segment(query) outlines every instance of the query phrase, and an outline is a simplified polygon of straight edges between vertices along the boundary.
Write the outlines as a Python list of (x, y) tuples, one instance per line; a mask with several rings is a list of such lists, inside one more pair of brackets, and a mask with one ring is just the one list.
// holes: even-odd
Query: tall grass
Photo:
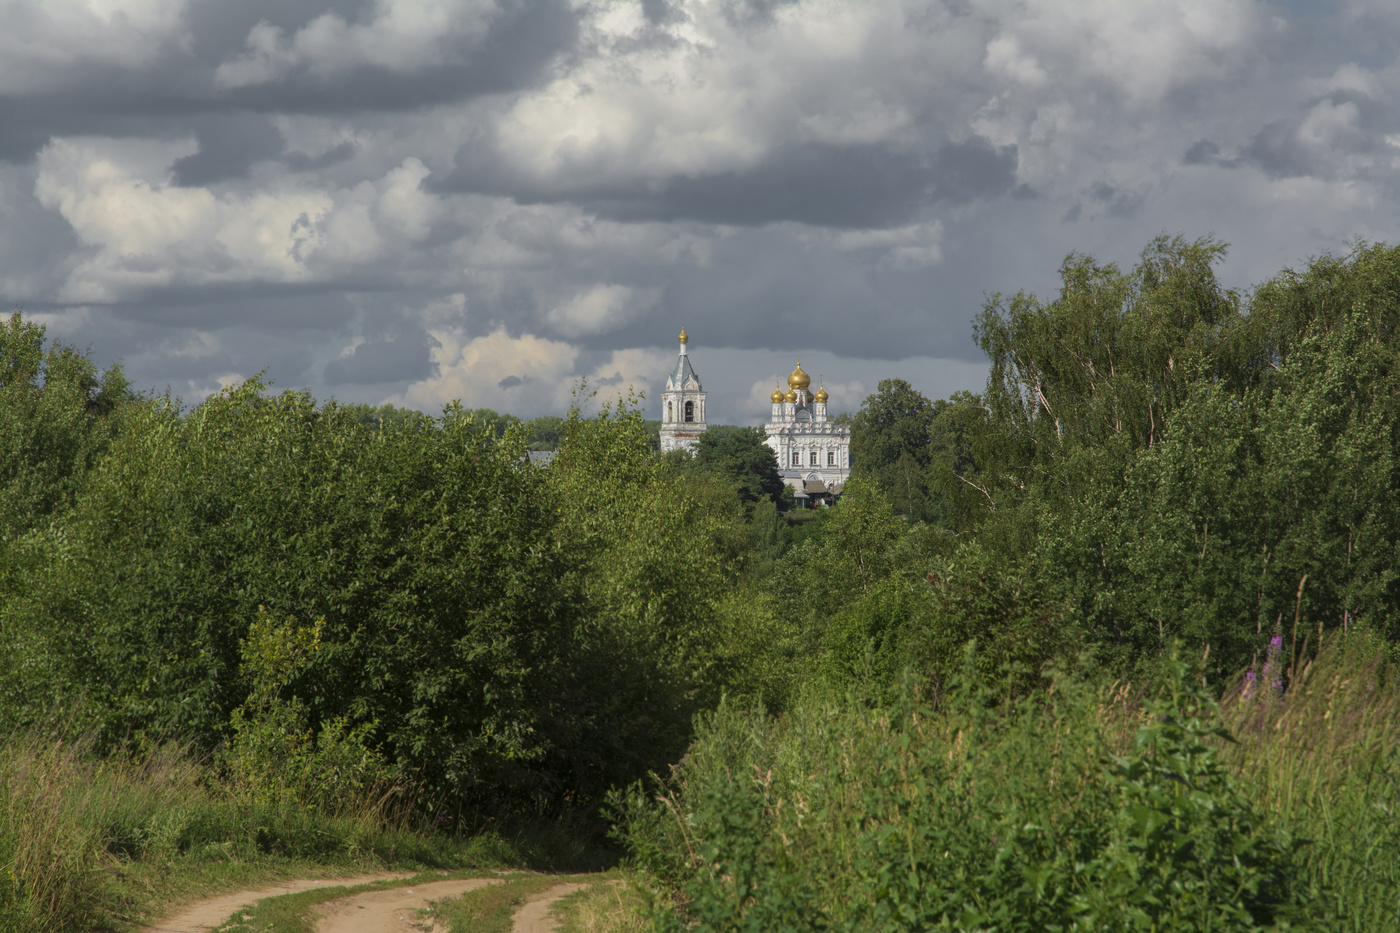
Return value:
[(1238, 741), (1224, 748), (1223, 757), (1239, 772), (1241, 784), (1264, 811), (1285, 822), (1310, 843), (1300, 854), (1310, 883), (1324, 893), (1328, 910), (1346, 930), (1400, 930), (1400, 680), (1385, 651), (1362, 639), (1347, 644), (1329, 643), (1314, 659), (1282, 672), (1288, 689), (1268, 678), (1243, 678), (1222, 701), (1224, 723)]
[(228, 886), (276, 863), (289, 866), (312, 861), (325, 865), (368, 867), (386, 864), (433, 867), (510, 858), (505, 843), (468, 845), (417, 832), (393, 797), (380, 794), (345, 803), (336, 814), (322, 813), (271, 787), (260, 793), (250, 787), (230, 788), (176, 746), (166, 746), (144, 756), (91, 754), (80, 745), (31, 735), (9, 737), (0, 750), (0, 931), (18, 933), (114, 929), (115, 921), (136, 919), (150, 912), (161, 898), (188, 894), (187, 885)]
[(658, 928), (745, 929), (1167, 929), (1400, 929), (1400, 832), (1393, 814), (1400, 801), (1400, 685), (1378, 652), (1330, 648), (1280, 680), (1288, 689), (1229, 690), (1223, 703), (1180, 664), (1151, 689), (1061, 676), (1049, 691), (1007, 703), (992, 685), (967, 682), (935, 710), (910, 683), (894, 707), (880, 708), (859, 697), (807, 696), (781, 718), (727, 704), (703, 721), (690, 755), (658, 793), (616, 798), (623, 833), (640, 868), (684, 907), (657, 912)]

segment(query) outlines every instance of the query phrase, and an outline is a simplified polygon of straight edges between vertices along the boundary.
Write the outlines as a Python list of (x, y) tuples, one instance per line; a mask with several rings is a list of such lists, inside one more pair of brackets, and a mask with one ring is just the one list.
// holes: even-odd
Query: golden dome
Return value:
[(790, 388), (784, 397), (787, 402), (797, 402), (797, 394), (795, 390)]
[(772, 403), (781, 403), (784, 399), (784, 394), (780, 387), (775, 386), (775, 390), (770, 396)]
[(806, 389), (810, 384), (810, 376), (804, 371), (803, 371), (799, 362), (798, 367), (788, 376), (788, 383), (791, 389)]
[(825, 403), (828, 399), (828, 394), (825, 392), (823, 383), (819, 388), (814, 398), (816, 402)]
[(688, 337), (683, 326), (680, 332), (678, 339), (681, 344), (685, 344), (688, 343)]

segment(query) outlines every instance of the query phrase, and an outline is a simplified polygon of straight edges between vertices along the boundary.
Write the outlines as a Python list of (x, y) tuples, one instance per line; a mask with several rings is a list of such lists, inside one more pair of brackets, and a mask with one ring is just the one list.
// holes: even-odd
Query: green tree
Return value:
[(767, 445), (762, 430), (756, 427), (743, 427), (715, 426), (702, 434), (694, 452), (692, 463), (694, 468), (712, 474), (734, 485), (741, 502), (751, 511), (755, 504), (765, 499), (776, 503), (780, 501), (785, 485), (778, 471), (776, 457), (771, 447)]
[[(540, 472), (519, 469), (523, 430), (498, 439), (461, 411), (449, 408), (436, 431), (389, 425), (372, 431), (336, 405), (321, 410), (304, 394), (268, 397), (256, 381), (221, 393), (183, 417), (169, 404), (142, 406), (87, 481), (64, 519), (25, 540), (32, 570), (25, 592), (7, 602), (0, 624), (7, 649), (27, 663), (6, 668), (0, 683), (6, 710), (33, 720), (60, 709), (74, 728), (91, 727), (112, 741), (134, 732), (180, 737), (208, 749), (225, 740), (231, 712), (249, 697), (240, 649), (262, 607), (277, 620), (325, 620), (318, 649), (284, 689), (312, 730), (338, 721), (438, 800), (479, 814), (556, 808), (599, 792), (576, 762), (580, 742), (607, 737), (591, 723), (587, 706), (559, 702), (560, 684), (585, 683), (597, 660), (579, 610), (568, 537), (556, 533), (561, 515)], [(594, 760), (617, 765), (604, 748)]]
[(84, 353), (56, 342), (44, 350), (45, 327), (26, 320), (18, 310), (0, 325), (0, 549), (7, 539), (20, 534), (69, 504), (88, 470), (97, 462), (120, 429), (121, 409), (135, 398), (119, 363), (100, 373)]
[(364, 403), (359, 403), (341, 406), (358, 422), (364, 426), (376, 429), (387, 426), (401, 427), (410, 426), (419, 429), (430, 429), (436, 427), (435, 419), (415, 409), (395, 406), (387, 402), (377, 407)]
[(534, 418), (527, 423), (527, 433), (528, 443), (531, 449), (540, 450), (553, 450), (557, 448), (563, 436), (564, 421), (561, 417), (548, 415)]
[(886, 379), (879, 382), (877, 392), (867, 398), (851, 423), (851, 455), (853, 466), (874, 476), (897, 509), (911, 520), (933, 520), (939, 512), (929, 497), (927, 472), (931, 459), (932, 428), (937, 415), (936, 405), (902, 379)]

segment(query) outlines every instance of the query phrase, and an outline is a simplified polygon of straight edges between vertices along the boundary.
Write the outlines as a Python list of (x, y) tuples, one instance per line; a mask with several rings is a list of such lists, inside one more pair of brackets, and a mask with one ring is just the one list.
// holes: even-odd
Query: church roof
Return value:
[(701, 388), (698, 375), (692, 366), (686, 353), (682, 352), (679, 356), (677, 363), (668, 381), (671, 386), (678, 388), (683, 386), (688, 378), (693, 378), (697, 389)]

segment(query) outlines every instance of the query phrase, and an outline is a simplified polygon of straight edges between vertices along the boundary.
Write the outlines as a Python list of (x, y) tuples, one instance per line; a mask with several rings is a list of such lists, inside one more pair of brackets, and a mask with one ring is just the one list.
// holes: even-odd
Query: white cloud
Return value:
[(34, 92), (71, 85), (77, 66), (101, 65), (138, 70), (170, 51), (188, 52), (190, 44), (187, 3), (168, 0), (5, 0), (0, 6), (0, 93)]
[(435, 375), (410, 385), (400, 400), (426, 411), (436, 411), (455, 399), (470, 408), (487, 407), (512, 413), (552, 409), (562, 387), (572, 384), (574, 364), (579, 352), (576, 347), (527, 334), (512, 338), (502, 326), (483, 336), (468, 339), (459, 329), (438, 329), (429, 331), (437, 342), (430, 355), (435, 368)]
[(915, 268), (940, 263), (943, 257), (941, 245), (943, 230), (941, 222), (933, 221), (884, 230), (861, 230), (843, 231), (829, 235), (830, 242), (837, 249), (843, 251), (873, 251), (879, 254), (881, 263), (898, 268)]
[[(745, 29), (731, 23), (722, 0), (698, 0), (685, 5), (685, 16), (667, 26), (670, 42), (637, 42), (642, 18), (619, 4), (601, 5), (585, 23), (588, 42), (598, 53), (577, 58), (546, 86), (519, 96), (496, 126), (499, 145), (515, 169), (545, 180), (563, 176), (574, 185), (586, 178), (651, 177), (743, 169), (784, 145), (813, 141), (846, 144), (883, 142), (905, 131), (914, 120), (910, 105), (931, 69), (946, 67), (950, 58), (930, 58), (928, 45), (905, 30), (909, 13), (901, 3), (816, 3), (780, 12), (770, 29)], [(908, 8), (942, 25), (958, 26), (945, 11), (911, 3)], [(934, 44), (956, 48), (958, 35)]]
[(350, 24), (334, 13), (325, 13), (292, 33), (262, 20), (250, 30), (242, 54), (219, 65), (214, 78), (219, 87), (234, 88), (279, 81), (301, 66), (318, 78), (328, 79), (356, 67), (368, 66), (404, 73), (438, 65), (447, 60), (455, 44), (482, 37), (499, 11), (496, 5), (484, 2), (456, 3), (443, 0), (379, 0), (372, 20), (364, 24)]
[(612, 331), (638, 318), (654, 308), (660, 297), (660, 289), (641, 289), (612, 284), (592, 286), (576, 294), (550, 311), (545, 320), (566, 338), (600, 334)]
[(378, 180), (360, 182), (351, 188), (327, 191), (302, 186), (216, 194), (203, 187), (178, 187), (158, 177), (152, 166), (167, 167), (191, 143), (148, 145), (138, 155), (112, 141), (55, 139), (40, 154), (34, 192), (41, 205), (60, 214), (88, 248), (76, 262), (59, 296), (66, 301), (116, 301), (138, 290), (170, 285), (255, 281), (288, 282), (314, 281), (399, 252), (425, 237), (438, 212), (436, 199), (419, 189), (427, 170), (415, 159), (408, 159)]

